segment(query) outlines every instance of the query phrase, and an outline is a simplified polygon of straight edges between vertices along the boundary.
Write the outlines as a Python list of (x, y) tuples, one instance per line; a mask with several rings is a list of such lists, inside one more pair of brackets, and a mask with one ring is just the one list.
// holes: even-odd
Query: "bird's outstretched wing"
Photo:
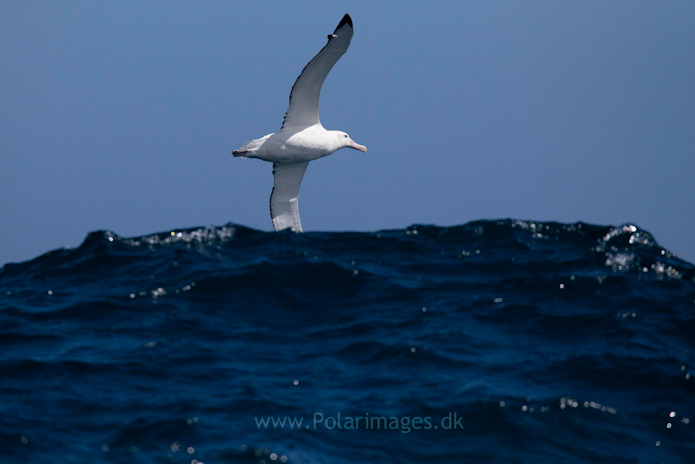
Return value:
[(303, 232), (301, 225), (298, 209), (298, 195), (300, 187), (304, 174), (309, 162), (300, 162), (289, 164), (273, 164), (274, 185), (270, 199), (270, 209), (272, 222), (275, 230), (277, 231), (289, 228), (295, 232)]
[(333, 34), (329, 35), (327, 44), (305, 67), (293, 86), (290, 96), (290, 102), (281, 129), (311, 126), (319, 122), (319, 98), (322, 85), (329, 72), (342, 55), (347, 51), (353, 34), (353, 29), (351, 17), (346, 14), (339, 23)]

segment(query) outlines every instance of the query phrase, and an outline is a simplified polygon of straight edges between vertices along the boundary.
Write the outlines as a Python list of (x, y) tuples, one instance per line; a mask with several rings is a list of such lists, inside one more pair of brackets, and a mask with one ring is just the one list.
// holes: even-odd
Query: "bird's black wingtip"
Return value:
[(342, 27), (346, 24), (348, 24), (352, 29), (353, 25), (353, 24), (349, 14), (345, 14), (336, 28), (336, 31)]

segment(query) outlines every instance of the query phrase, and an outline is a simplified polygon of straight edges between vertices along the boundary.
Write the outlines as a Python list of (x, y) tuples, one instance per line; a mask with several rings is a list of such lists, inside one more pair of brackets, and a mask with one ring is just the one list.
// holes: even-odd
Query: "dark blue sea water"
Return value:
[(58, 249), (28, 262), (5, 265), (0, 271), (0, 461), (30, 463), (435, 463), (695, 463), (695, 267), (660, 247), (649, 233), (632, 225), (616, 227), (503, 220), (474, 222), (456, 227), (415, 226), (372, 233), (266, 233), (235, 225), (171, 231), (139, 238), (123, 238), (111, 232), (94, 232), (76, 249)]

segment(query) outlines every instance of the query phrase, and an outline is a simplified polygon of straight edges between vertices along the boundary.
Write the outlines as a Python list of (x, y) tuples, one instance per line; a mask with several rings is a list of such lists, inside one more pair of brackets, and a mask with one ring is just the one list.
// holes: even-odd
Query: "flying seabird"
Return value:
[(324, 129), (319, 120), (319, 100), (322, 84), (330, 71), (338, 60), (348, 49), (353, 33), (353, 22), (347, 13), (342, 19), (332, 34), (328, 36), (328, 42), (321, 50), (305, 67), (292, 87), (289, 106), (285, 115), (280, 132), (269, 134), (259, 139), (247, 141), (239, 150), (231, 151), (235, 157), (246, 158), (256, 158), (273, 163), (274, 184), (270, 199), (270, 211), (274, 229), (277, 231), (289, 228), (295, 232), (303, 232), (298, 211), (298, 194), (301, 182), (309, 162), (331, 154), (346, 146), (366, 153), (367, 148), (354, 142), (345, 132)]

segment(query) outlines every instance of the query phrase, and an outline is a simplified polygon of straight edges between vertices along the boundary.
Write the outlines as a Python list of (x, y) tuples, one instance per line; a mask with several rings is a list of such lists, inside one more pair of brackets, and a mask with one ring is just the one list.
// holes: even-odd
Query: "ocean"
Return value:
[(184, 229), (127, 239), (107, 230), (90, 233), (78, 248), (54, 250), (27, 262), (6, 264), (0, 271), (0, 461), (30, 463), (436, 463), (695, 463), (695, 266), (660, 247), (653, 236), (635, 225), (607, 226), (504, 219), (446, 227), (424, 225), (374, 232), (267, 233), (238, 225)]

